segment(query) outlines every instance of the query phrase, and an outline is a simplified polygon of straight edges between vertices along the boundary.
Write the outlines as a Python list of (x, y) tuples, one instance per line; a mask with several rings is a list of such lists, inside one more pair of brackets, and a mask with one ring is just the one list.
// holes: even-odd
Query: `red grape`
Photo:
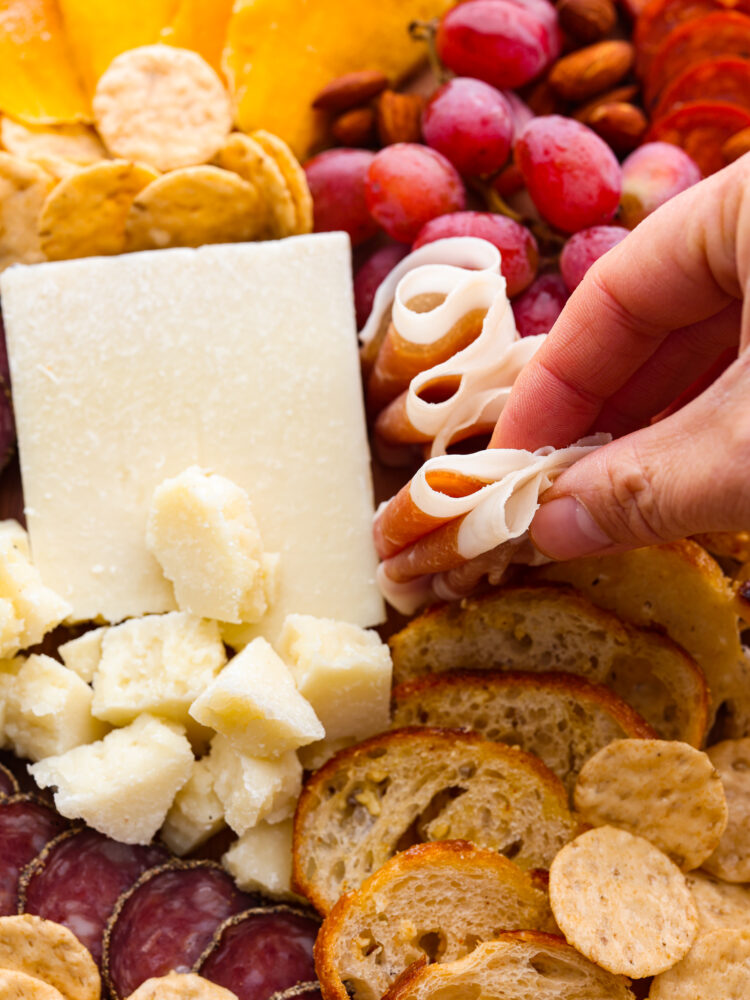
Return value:
[(568, 291), (560, 274), (547, 273), (539, 276), (527, 290), (513, 302), (513, 310), (519, 335), (523, 337), (548, 333), (559, 316), (568, 297)]
[(567, 288), (572, 292), (580, 283), (592, 264), (626, 237), (629, 231), (622, 226), (596, 226), (579, 231), (570, 237), (563, 248), (560, 258), (560, 269)]
[(527, 124), (515, 144), (515, 156), (532, 199), (540, 212), (548, 222), (562, 230), (571, 233), (594, 225), (605, 224), (613, 218), (619, 205), (622, 181), (620, 166), (610, 147), (589, 128), (573, 119), (555, 115), (536, 117)]
[(692, 158), (678, 146), (663, 142), (652, 142), (643, 145), (628, 156), (622, 164), (623, 187), (620, 211), (620, 218), (624, 225), (631, 229), (657, 208), (675, 195), (695, 184), (703, 178), (700, 169)]
[(547, 28), (551, 55), (551, 60), (556, 60), (560, 55), (562, 48), (562, 37), (557, 10), (548, 0), (506, 0), (504, 1), (526, 11), (538, 19)]
[(495, 245), (501, 252), (501, 271), (506, 280), (508, 297), (516, 295), (532, 282), (536, 274), (539, 256), (536, 240), (528, 229), (511, 219), (501, 215), (471, 211), (466, 211), (443, 216), (427, 223), (418, 235), (413, 248), (448, 237), (471, 236), (484, 239)]
[(507, 90), (502, 92), (506, 100), (510, 105), (514, 128), (514, 139), (522, 130), (529, 121), (535, 117), (533, 110), (512, 90)]
[(409, 251), (408, 247), (403, 244), (393, 243), (382, 247), (374, 251), (359, 267), (354, 278), (354, 295), (357, 326), (359, 330), (364, 326), (371, 311), (374, 297), (378, 287), (390, 272)]
[(379, 227), (368, 211), (365, 196), (365, 175), (376, 154), (360, 149), (339, 148), (324, 152), (309, 160), (304, 167), (313, 200), (314, 210), (314, 231), (319, 232), (342, 230), (347, 232), (355, 246), (374, 235)]
[(370, 213), (391, 237), (401, 242), (411, 243), (425, 223), (438, 216), (463, 209), (467, 197), (460, 176), (450, 162), (440, 153), (428, 147), (413, 143), (398, 143), (385, 147), (375, 155), (366, 175), (366, 201)]
[(422, 131), (426, 144), (440, 152), (464, 175), (482, 176), (494, 173), (504, 165), (509, 156), (514, 130), (512, 111), (507, 100), (497, 89), (479, 80), (464, 77), (452, 79), (437, 90), (425, 109), (422, 119)]
[(475, 77), (501, 89), (519, 87), (535, 78), (553, 60), (553, 49), (548, 28), (537, 16), (505, 0), (469, 0), (448, 11), (439, 25), (436, 37), (437, 53), (442, 62), (457, 75)]

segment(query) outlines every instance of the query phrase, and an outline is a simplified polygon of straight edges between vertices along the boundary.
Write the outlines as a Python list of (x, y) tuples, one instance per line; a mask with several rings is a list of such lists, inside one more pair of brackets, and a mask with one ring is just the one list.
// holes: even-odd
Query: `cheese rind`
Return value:
[(257, 638), (231, 660), (214, 681), (199, 695), (190, 708), (190, 715), (198, 722), (226, 736), (239, 751), (258, 757), (278, 757), (288, 751), (323, 738), (324, 730), (311, 706), (298, 692), (288, 668), (265, 639)]
[(170, 850), (179, 856), (189, 853), (224, 827), (224, 814), (222, 805), (214, 790), (212, 774), (206, 759), (196, 760), (189, 779), (176, 795), (161, 830), (161, 838)]
[(126, 728), (113, 730), (98, 742), (76, 748), (58, 756), (52, 756), (31, 766), (28, 770), (41, 788), (55, 786), (55, 806), (62, 815), (72, 819), (82, 819), (90, 826), (113, 839), (132, 844), (148, 844), (161, 826), (178, 791), (190, 777), (194, 759), (191, 748), (180, 726), (144, 714)]
[(269, 897), (279, 899), (300, 898), (291, 890), (293, 822), (291, 818), (274, 824), (263, 822), (245, 832), (221, 858), (222, 865), (234, 879), (240, 889), (250, 892), (260, 892)]
[(182, 248), (9, 268), (0, 278), (31, 547), (43, 580), (70, 602), (74, 619), (118, 622), (129, 616), (175, 610), (173, 590), (145, 543), (149, 503), (157, 485), (192, 465), (213, 469), (249, 493), (266, 549), (280, 553), (283, 567), (279, 597), (263, 620), (263, 634), (274, 639), (285, 615), (293, 610), (371, 625), (383, 620), (383, 605), (375, 581), (376, 559), (372, 537), (373, 501), (352, 300), (350, 246), (345, 234), (329, 233), (256, 243)]

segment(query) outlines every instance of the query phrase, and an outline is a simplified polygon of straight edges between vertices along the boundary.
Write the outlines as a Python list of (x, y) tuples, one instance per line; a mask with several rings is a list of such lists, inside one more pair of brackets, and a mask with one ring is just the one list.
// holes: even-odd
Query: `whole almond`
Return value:
[(578, 108), (571, 114), (578, 121), (584, 122), (588, 119), (594, 110), (603, 105), (608, 104), (624, 102), (633, 104), (640, 90), (637, 84), (623, 86), (604, 92)]
[(321, 90), (313, 100), (312, 105), (314, 109), (331, 112), (342, 112), (366, 104), (388, 86), (388, 79), (380, 70), (362, 70), (338, 77)]
[(405, 142), (419, 142), (421, 138), (421, 118), (426, 102), (424, 98), (416, 94), (403, 94), (390, 90), (385, 90), (379, 96), (376, 105), (378, 134), (382, 146)]
[(584, 122), (609, 144), (614, 151), (621, 154), (630, 152), (638, 146), (648, 127), (648, 120), (640, 108), (625, 102), (617, 102), (599, 105)]
[(615, 4), (610, 0), (558, 0), (557, 9), (560, 25), (565, 32), (581, 42), (588, 43), (594, 42), (605, 37), (613, 29), (617, 18)]
[(345, 112), (335, 119), (331, 126), (331, 133), (334, 139), (341, 145), (349, 147), (360, 147), (373, 145), (375, 140), (375, 111), (370, 107), (361, 107)]
[(723, 145), (721, 151), (726, 163), (731, 163), (738, 159), (746, 153), (750, 151), (750, 126), (728, 138)]
[(549, 83), (560, 96), (573, 101), (585, 101), (600, 93), (613, 87), (622, 80), (632, 67), (634, 59), (634, 47), (626, 41), (608, 40), (587, 47), (574, 52), (560, 59), (552, 68), (548, 77)]

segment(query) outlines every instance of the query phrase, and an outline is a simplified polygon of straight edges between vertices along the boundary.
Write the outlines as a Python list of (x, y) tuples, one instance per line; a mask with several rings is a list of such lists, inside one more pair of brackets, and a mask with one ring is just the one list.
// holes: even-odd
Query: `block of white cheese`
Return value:
[(207, 758), (195, 761), (189, 779), (177, 794), (161, 829), (161, 839), (177, 856), (182, 856), (192, 851), (224, 827), (224, 813), (223, 808), (214, 790), (213, 779)]
[(15, 267), (4, 272), (0, 281), (11, 368), (27, 520), (33, 556), (45, 583), (70, 602), (75, 620), (110, 620), (176, 609), (172, 587), (145, 543), (148, 509), (156, 486), (194, 464), (235, 481), (250, 496), (266, 549), (281, 554), (280, 596), (257, 628), (273, 639), (287, 612), (302, 612), (370, 625), (383, 620), (383, 606), (375, 581), (376, 559), (372, 538), (373, 501), (352, 300), (349, 245), (345, 234), (331, 233), (256, 243), (167, 250)]
[(231, 659), (215, 680), (197, 697), (190, 709), (191, 718), (225, 736), (239, 751), (258, 757), (277, 757), (289, 751), (323, 738), (326, 733), (308, 701), (299, 694), (289, 669), (265, 639), (258, 637)]
[(250, 829), (231, 846), (221, 859), (223, 866), (234, 879), (240, 889), (250, 892), (260, 892), (267, 896), (280, 899), (298, 898), (291, 889), (293, 823), (292, 818), (273, 824), (262, 822)]
[(39, 787), (55, 787), (55, 806), (62, 815), (72, 819), (82, 819), (90, 826), (113, 839), (128, 843), (147, 844), (161, 827), (177, 793), (190, 777), (194, 760), (190, 745), (179, 725), (144, 715), (127, 727), (113, 730), (100, 741), (48, 758), (30, 766), (29, 770)]

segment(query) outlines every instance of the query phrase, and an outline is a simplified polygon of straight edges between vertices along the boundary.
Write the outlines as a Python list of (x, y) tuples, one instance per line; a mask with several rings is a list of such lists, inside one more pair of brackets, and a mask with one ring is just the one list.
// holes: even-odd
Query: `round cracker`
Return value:
[(100, 1000), (101, 982), (97, 967), (90, 953), (78, 939), (66, 926), (28, 914), (18, 916), (0, 917), (0, 968), (16, 971), (41, 980), (53, 987), (68, 1000)]
[(592, 826), (612, 825), (645, 838), (665, 853), (685, 872), (698, 867), (715, 851), (727, 824), (728, 810), (721, 779), (707, 755), (686, 743), (651, 739), (620, 739), (610, 743), (587, 760), (579, 775), (574, 792), (574, 802), (583, 819)]
[(23, 973), (0, 968), (0, 1000), (64, 1000), (62, 994), (51, 985), (39, 979)]
[(145, 981), (129, 996), (128, 1000), (237, 1000), (236, 995), (227, 989), (195, 973), (181, 973), (171, 972), (166, 976), (151, 978)]
[(257, 189), (238, 175), (213, 166), (200, 166), (176, 170), (160, 177), (143, 190), (133, 201), (127, 224), (127, 241), (129, 250), (138, 250), (182, 246), (195, 247), (206, 244), (246, 241), (256, 239), (263, 224), (264, 214)]
[(54, 179), (37, 164), (23, 160), (8, 153), (0, 152), (0, 271), (15, 263), (35, 263), (45, 259), (37, 228), (40, 214), (47, 198), (54, 185)]
[(687, 953), (697, 933), (698, 920), (695, 906), (683, 875), (670, 859), (645, 839), (608, 825), (586, 832), (561, 849), (551, 865), (549, 890), (553, 914), (566, 939), (586, 957), (608, 971), (637, 978), (651, 976), (669, 969)]
[(147, 163), (161, 171), (205, 163), (213, 157), (224, 141), (232, 126), (232, 114), (229, 96), (218, 75), (197, 52), (166, 45), (156, 44), (128, 50), (117, 56), (98, 81), (92, 103), (96, 124), (106, 146), (115, 156)]
[(138, 193), (159, 175), (151, 167), (117, 160), (103, 162), (76, 171), (63, 179), (51, 193), (44, 204), (39, 222), (39, 232), (42, 248), (50, 261), (90, 256), (120, 254), (125, 250), (125, 226), (133, 199)]
[(708, 749), (706, 753), (719, 773), (727, 800), (729, 817), (726, 828), (716, 850), (704, 863), (703, 867), (713, 874), (729, 882), (750, 882), (750, 738), (723, 741)]
[(702, 936), (684, 959), (673, 968), (654, 979), (649, 992), (649, 1000), (745, 1000), (750, 994), (750, 929), (721, 929)]
[(305, 172), (287, 144), (276, 136), (263, 130), (257, 130), (250, 135), (277, 164), (288, 188), (295, 206), (296, 218), (294, 234), (305, 234), (313, 231), (313, 202)]
[(57, 158), (81, 165), (89, 165), (106, 158), (105, 148), (92, 127), (81, 124), (41, 125), (22, 124), (4, 116), (0, 124), (0, 138), (5, 149), (12, 154), (30, 160), (37, 161), (41, 158)]
[(261, 234), (261, 238), (282, 238), (296, 233), (296, 208), (291, 193), (275, 160), (267, 154), (260, 144), (243, 133), (235, 132), (228, 137), (214, 159), (214, 163), (221, 168), (235, 173), (256, 187), (265, 206), (267, 216)]
[(706, 873), (697, 871), (688, 873), (686, 880), (697, 909), (699, 922), (699, 933), (704, 934), (717, 929), (726, 928), (750, 928), (750, 887), (727, 883)]

